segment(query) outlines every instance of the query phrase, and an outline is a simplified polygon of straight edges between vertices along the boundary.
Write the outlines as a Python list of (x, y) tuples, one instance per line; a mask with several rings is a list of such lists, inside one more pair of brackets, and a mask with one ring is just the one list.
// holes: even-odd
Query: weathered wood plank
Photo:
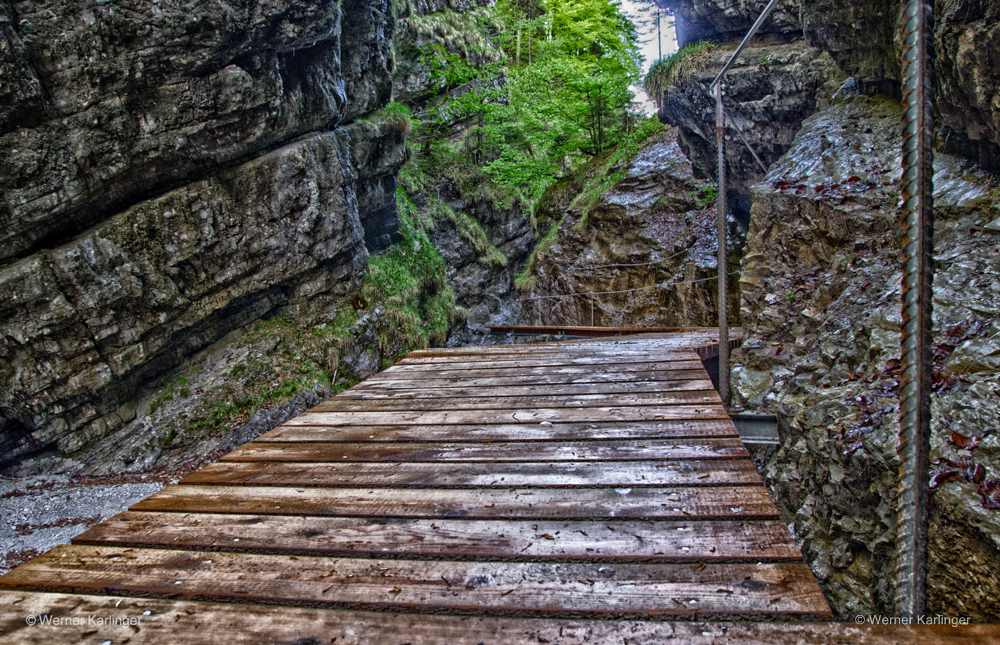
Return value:
[(615, 422), (677, 420), (727, 419), (728, 415), (722, 405), (697, 405), (610, 407), (512, 409), (426, 411), (384, 411), (308, 412), (286, 422), (285, 426), (322, 425), (381, 425), (494, 424), (560, 422)]
[(222, 550), (299, 555), (312, 555), (503, 561), (680, 562), (722, 561), (801, 561), (801, 556), (784, 523), (774, 521), (649, 522), (591, 522), (427, 520), (381, 520), (358, 518), (286, 516), (154, 513), (126, 512), (94, 527), (73, 539), (74, 544), (217, 551)]
[(360, 463), (343, 460), (339, 463), (301, 463), (272, 461), (244, 462), (223, 461), (209, 465), (181, 480), (180, 484), (241, 484), (298, 486), (445, 488), (508, 488), (512, 487), (557, 488), (647, 486), (750, 485), (763, 483), (750, 459), (698, 460), (619, 462), (479, 463), (458, 463), (442, 468), (440, 463)]
[[(0, 595), (0, 637), (10, 645), (92, 644), (106, 641), (152, 645), (202, 645), (223, 635), (226, 643), (334, 643), (338, 645), (399, 645), (402, 634), (410, 645), (508, 645), (545, 642), (562, 645), (634, 645), (638, 643), (674, 643), (686, 645), (822, 645), (837, 644), (868, 645), (983, 645), (1000, 642), (1000, 625), (928, 626), (876, 625), (818, 622), (721, 622), (606, 621), (554, 619), (513, 619), (286, 607), (278, 611), (266, 605), (179, 601), (145, 598), (2, 591)], [(58, 619), (45, 624), (27, 625), (26, 617), (49, 616)], [(108, 619), (83, 630), (74, 619), (87, 624), (92, 616)]]
[(564, 443), (530, 442), (420, 444), (406, 443), (304, 443), (250, 442), (224, 456), (221, 461), (358, 462), (428, 462), (441, 464), (468, 461), (503, 462), (609, 461), (663, 461), (676, 459), (703, 460), (749, 458), (749, 454), (738, 438), (705, 438), (701, 439), (682, 439), (635, 441), (571, 442)]
[(199, 554), (171, 550), (81, 546), (60, 546), (0, 578), (0, 588), (95, 593), (108, 589), (131, 595), (323, 606), (363, 609), (413, 609), (471, 614), (557, 616), (561, 614), (615, 617), (670, 617), (698, 612), (700, 616), (779, 615), (829, 615), (829, 608), (804, 563), (788, 563), (679, 565), (675, 564), (603, 564), (376, 560), (356, 558), (303, 557), (218, 552)]
[(399, 382), (392, 382), (396, 387), (357, 387), (349, 389), (336, 396), (333, 400), (355, 399), (360, 400), (393, 399), (450, 398), (460, 399), (486, 396), (495, 397), (573, 396), (602, 394), (611, 395), (646, 393), (703, 392), (715, 391), (709, 378), (695, 380), (656, 381), (650, 382), (634, 381), (591, 383), (509, 385), (486, 387), (475, 387), (459, 382), (453, 383), (451, 387), (429, 387), (425, 385), (418, 385), (407, 388), (399, 387)]
[(704, 376), (703, 368), (700, 361), (677, 361), (603, 365), (598, 370), (593, 367), (567, 365), (561, 366), (519, 367), (480, 369), (470, 369), (454, 368), (450, 365), (422, 370), (393, 371), (387, 370), (379, 373), (376, 380), (382, 381), (391, 380), (413, 380), (427, 378), (437, 379), (460, 378), (478, 378), (517, 377), (527, 379), (539, 376), (554, 375), (580, 375), (592, 378), (599, 374), (645, 374), (651, 372), (658, 372), (665, 378), (672, 370), (703, 370), (699, 373)]
[(717, 420), (604, 423), (497, 424), (493, 425), (303, 426), (281, 426), (255, 439), (256, 443), (271, 442), (404, 442), (493, 441), (577, 441), (699, 438), (704, 437), (738, 437), (737, 429), (730, 419)]
[(564, 384), (644, 383), (661, 384), (665, 387), (676, 381), (686, 382), (694, 380), (703, 381), (707, 380), (706, 372), (701, 368), (664, 371), (641, 371), (637, 372), (621, 371), (582, 372), (567, 374), (524, 374), (513, 376), (457, 377), (437, 378), (428, 375), (424, 378), (409, 379), (397, 378), (384, 379), (377, 375), (353, 387), (350, 391), (373, 389), (398, 389), (466, 387), (541, 386)]
[(386, 369), (384, 373), (394, 373), (414, 371), (424, 371), (447, 368), (453, 370), (460, 369), (481, 370), (562, 366), (590, 366), (594, 369), (610, 363), (617, 365), (648, 364), (657, 362), (691, 360), (695, 355), (690, 351), (661, 352), (654, 355), (640, 355), (607, 357), (575, 356), (564, 357), (560, 356), (515, 359), (511, 360), (460, 361), (445, 359), (405, 359)]
[(477, 365), (514, 362), (520, 365), (526, 361), (542, 361), (546, 364), (562, 364), (562, 361), (587, 361), (580, 365), (599, 365), (607, 363), (641, 362), (675, 360), (691, 360), (698, 358), (697, 353), (689, 349), (658, 348), (638, 350), (586, 348), (575, 351), (534, 351), (485, 354), (477, 353), (473, 354), (442, 356), (410, 356), (397, 362), (396, 365), (446, 365), (472, 363)]
[(173, 485), (132, 506), (131, 511), (143, 511), (365, 517), (500, 519), (608, 520), (615, 519), (777, 519), (778, 512), (764, 486), (671, 488), (456, 490), (447, 489), (333, 488)]
[(722, 405), (721, 399), (715, 389), (710, 390), (605, 394), (579, 394), (519, 396), (502, 397), (481, 395), (469, 397), (450, 396), (446, 397), (367, 397), (359, 399), (350, 397), (334, 397), (312, 408), (311, 412), (361, 411), (370, 412), (397, 410), (465, 410), (563, 408), (574, 407), (578, 408), (619, 406)]

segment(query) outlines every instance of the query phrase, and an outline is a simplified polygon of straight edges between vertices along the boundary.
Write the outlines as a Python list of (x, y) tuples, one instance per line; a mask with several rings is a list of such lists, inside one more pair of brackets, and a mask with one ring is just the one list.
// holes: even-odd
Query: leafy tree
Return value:
[(425, 153), (431, 153), (431, 138), (443, 136), (455, 122), (474, 122), (464, 135), (468, 161), (479, 167), (497, 183), (533, 202), (555, 179), (587, 159), (605, 152), (633, 128), (637, 117), (631, 110), (633, 97), (629, 87), (639, 81), (641, 60), (635, 29), (614, 0), (501, 0), (494, 11), (491, 38), (506, 54), (506, 63), (482, 63), (483, 57), (450, 52), (438, 44), (428, 48), (425, 57), (440, 91), (449, 90), (449, 99), (425, 109)]

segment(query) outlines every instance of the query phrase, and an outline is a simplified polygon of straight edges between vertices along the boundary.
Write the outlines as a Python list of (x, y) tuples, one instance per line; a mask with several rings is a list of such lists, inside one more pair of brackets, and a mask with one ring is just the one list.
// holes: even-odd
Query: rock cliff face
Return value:
[[(781, 446), (765, 461), (764, 476), (834, 609), (841, 616), (892, 613), (895, 578), (893, 561), (896, 523), (901, 229), (898, 217), (901, 137), (900, 79), (898, 2), (804, 2), (800, 18), (805, 42), (774, 46), (779, 52), (824, 50), (838, 69), (827, 63), (801, 95), (783, 131), (773, 131), (770, 118), (746, 120), (744, 133), (764, 151), (769, 169), (761, 181), (752, 159), (729, 158), (730, 167), (754, 170), (735, 180), (750, 188), (750, 225), (740, 279), (741, 313), (747, 339), (733, 355), (736, 402), (749, 410), (778, 415)], [(1000, 306), (994, 236), (1000, 229), (1000, 183), (986, 171), (997, 168), (997, 4), (948, 0), (935, 3), (937, 153), (935, 160), (935, 324), (932, 458), (935, 462), (935, 491), (932, 497), (929, 610), (980, 621), (998, 620), (1000, 584), (1000, 464), (995, 433), (1000, 392), (996, 387)], [(710, 99), (688, 61), (688, 75), (678, 74), (665, 96), (661, 118), (679, 123), (696, 171), (710, 177), (714, 153)], [(680, 24), (728, 7), (739, 14), (737, 4), (707, 0), (678, 7)], [(760, 111), (759, 97), (739, 92), (734, 74), (730, 114)], [(754, 55), (743, 55), (756, 77), (767, 76)], [(727, 26), (700, 37), (725, 40)], [(773, 89), (793, 95), (795, 86), (777, 81)], [(851, 77), (835, 94), (829, 89), (844, 76)]]
[[(676, 34), (679, 47), (706, 40), (720, 41), (741, 40), (746, 34), (767, 5), (768, 0), (656, 0), (659, 6), (669, 9), (674, 13)], [(758, 31), (759, 36), (769, 36), (789, 40), (802, 38), (802, 27), (800, 15), (803, 6), (810, 3), (799, 0), (784, 0), (775, 7), (770, 18)]]
[[(475, 222), (483, 232), (484, 237), (471, 235), (461, 220), (443, 220), (428, 233), (430, 238), (445, 260), (448, 284), (454, 290), (456, 303), (468, 312), (464, 321), (453, 328), (448, 341), (448, 345), (473, 344), (488, 344), (498, 340), (489, 335), (488, 325), (514, 324), (521, 319), (522, 313), (515, 288), (515, 274), (525, 263), (535, 242), (535, 236), (527, 216), (519, 205), (509, 207), (487, 200), (476, 200), (455, 187), (441, 192), (450, 208)], [(485, 252), (481, 247), (483, 240), (489, 245)]]
[[(540, 244), (520, 300), (526, 324), (585, 326), (711, 326), (717, 323), (716, 250), (716, 219), (712, 187), (693, 176), (691, 165), (678, 147), (676, 130), (669, 129), (654, 136), (633, 159), (627, 159), (608, 169), (607, 174), (621, 173), (621, 179), (584, 211), (585, 203), (554, 204), (549, 214), (561, 217), (561, 224), (552, 232), (551, 244)], [(733, 270), (738, 266), (738, 249), (733, 248)], [(731, 314), (738, 314), (738, 299), (732, 299)], [(590, 174), (604, 174), (601, 169), (591, 169)], [(585, 294), (569, 298), (566, 294)], [(672, 286), (656, 287), (669, 282)]]
[[(892, 100), (857, 97), (842, 99), (806, 121), (792, 148), (753, 189), (754, 204), (741, 281), (746, 341), (734, 354), (734, 387), (747, 409), (779, 414), (782, 444), (767, 464), (765, 474), (832, 606), (843, 616), (892, 612), (897, 458), (901, 225), (897, 212), (901, 166), (901, 108)], [(1000, 466), (994, 432), (1000, 407), (995, 352), (1000, 296), (994, 284), (1000, 265), (993, 249), (1000, 210), (1000, 184), (969, 162), (939, 152), (935, 160), (935, 378), (933, 451), (939, 472), (953, 469), (934, 494), (931, 527), (930, 610), (992, 623), (1000, 614), (996, 598), (1000, 588), (1000, 516), (987, 507)]]
[[(402, 173), (417, 180), (402, 183), (407, 198), (412, 200), (421, 221), (426, 224), (429, 238), (442, 255), (447, 266), (447, 282), (454, 292), (456, 303), (469, 314), (451, 330), (448, 345), (494, 343), (486, 325), (512, 324), (519, 320), (520, 312), (514, 289), (514, 276), (524, 265), (535, 239), (528, 215), (519, 203), (507, 203), (498, 197), (490, 179), (466, 160), (460, 166), (438, 165), (429, 175), (420, 167), (430, 161), (415, 154)], [(427, 118), (427, 111), (465, 91), (466, 87), (440, 88), (424, 59), (432, 46), (460, 56), (471, 66), (502, 60), (504, 54), (485, 36), (490, 20), (491, 0), (408, 0), (396, 4), (398, 31), (393, 43), (397, 64), (394, 80), (394, 99), (411, 107), (418, 118)], [(446, 145), (459, 150), (475, 124), (457, 121), (448, 124), (449, 134)]]
[[(753, 156), (752, 148), (765, 166), (770, 166), (788, 149), (803, 120), (828, 102), (843, 80), (829, 56), (801, 42), (780, 45), (762, 45), (747, 48), (727, 74), (724, 86), (727, 115), (726, 148), (728, 199), (734, 214), (745, 223), (749, 220), (750, 186), (763, 178), (764, 171)], [(709, 86), (732, 54), (733, 49), (720, 49), (693, 56), (694, 60), (686, 61), (687, 73), (682, 69), (660, 99), (658, 115), (661, 121), (679, 127), (679, 143), (691, 162), (697, 177), (715, 182), (717, 175), (717, 137), (715, 129), (715, 100), (709, 91)]]
[(392, 242), (396, 169), (403, 163), (402, 133), (392, 128), (350, 123), (389, 101), (393, 72), (389, 44), (394, 25), (388, 1), (309, 2), (80, 3), (67, 0), (0, 3), (0, 263), (0, 444), (0, 463), (43, 448), (72, 451), (119, 428), (135, 415), (136, 398), (153, 377), (173, 368), (186, 357), (255, 319), (278, 314), (310, 324), (329, 318), (334, 304), (356, 286), (366, 267), (366, 239), (374, 250)]
[[(935, 99), (941, 149), (970, 159), (995, 172), (1000, 169), (1000, 71), (997, 53), (1000, 49), (1000, 4), (974, 0), (942, 0), (934, 4)], [(889, 0), (849, 0), (845, 2), (823, 0), (803, 4), (802, 17), (806, 42), (829, 52), (845, 74), (856, 78), (861, 91), (867, 94), (882, 93), (897, 97), (901, 81), (900, 42), (900, 3)]]

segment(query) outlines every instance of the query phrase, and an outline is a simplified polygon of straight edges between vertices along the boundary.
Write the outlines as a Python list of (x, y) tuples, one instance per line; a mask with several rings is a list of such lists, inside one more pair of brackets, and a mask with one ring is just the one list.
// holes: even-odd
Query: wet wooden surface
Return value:
[[(0, 641), (91, 642), (102, 634), (55, 626), (27, 628), (23, 618), (31, 614), (74, 615), (85, 610), (144, 616), (141, 642), (205, 642), (223, 625), (232, 625), (230, 642), (306, 642), (322, 625), (327, 631), (315, 642), (428, 643), (522, 642), (528, 633), (553, 642), (715, 642), (723, 625), (738, 642), (785, 642), (785, 636), (808, 640), (847, 627), (732, 623), (663, 624), (678, 618), (721, 621), (823, 620), (830, 610), (765, 489), (694, 350), (712, 341), (712, 329), (679, 333), (506, 347), (425, 350), (279, 427), (74, 539), (0, 578)], [(857, 643), (892, 643), (887, 631), (849, 629)], [(932, 643), (931, 632), (906, 634)], [(101, 595), (112, 594), (122, 602), (109, 604)]]
[[(1000, 626), (882, 626), (827, 623), (614, 621), (610, 620), (509, 618), (284, 607), (279, 612), (267, 605), (169, 600), (136, 597), (29, 593), (0, 591), (0, 632), (5, 642), (44, 645), (59, 643), (141, 643), (155, 645), (306, 643), (342, 645), (509, 645), (525, 643), (627, 645), (654, 643), (675, 643), (679, 645), (807, 645), (984, 645), (1000, 642)], [(34, 621), (50, 616), (48, 623), (29, 625), (27, 619)], [(88, 625), (92, 617), (107, 619), (103, 623)]]

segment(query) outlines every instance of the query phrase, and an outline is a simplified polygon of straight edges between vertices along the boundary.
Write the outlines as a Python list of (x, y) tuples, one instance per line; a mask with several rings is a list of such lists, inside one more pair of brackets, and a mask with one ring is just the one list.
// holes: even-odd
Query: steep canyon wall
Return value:
[(137, 396), (156, 378), (195, 352), (254, 320), (279, 314), (311, 325), (322, 321), (364, 275), (368, 253), (392, 242), (396, 171), (403, 161), (403, 135), (397, 130), (352, 123), (390, 101), (393, 67), (389, 43), (395, 26), (389, 3), (382, 0), (331, 2), (158, 2), (79, 3), (66, 0), (0, 3), (0, 97), (0, 403), (0, 463), (43, 449), (71, 452), (134, 419)]
[[(898, 2), (801, 2), (796, 27), (789, 2), (732, 72), (726, 99), (732, 121), (727, 126), (728, 179), (734, 186), (737, 216), (750, 215), (740, 279), (741, 316), (748, 337), (733, 356), (736, 403), (751, 411), (777, 414), (781, 443), (765, 464), (764, 477), (835, 611), (843, 616), (893, 613), (897, 472), (896, 444), (901, 272), (899, 202), (901, 127)], [(935, 489), (932, 499), (929, 610), (989, 622), (1000, 618), (1000, 534), (996, 418), (1000, 394), (995, 387), (998, 299), (995, 236), (1000, 227), (1000, 187), (995, 176), (1000, 115), (997, 79), (997, 4), (949, 0), (935, 3), (936, 200), (933, 443)], [(677, 124), (697, 174), (714, 178), (715, 145), (707, 86), (735, 46), (734, 33), (750, 25), (760, 8), (753, 3), (710, 0), (672, 3), (684, 39), (713, 39), (676, 68), (661, 99), (661, 120)], [(767, 168), (766, 174), (746, 152), (743, 137), (758, 151)]]

